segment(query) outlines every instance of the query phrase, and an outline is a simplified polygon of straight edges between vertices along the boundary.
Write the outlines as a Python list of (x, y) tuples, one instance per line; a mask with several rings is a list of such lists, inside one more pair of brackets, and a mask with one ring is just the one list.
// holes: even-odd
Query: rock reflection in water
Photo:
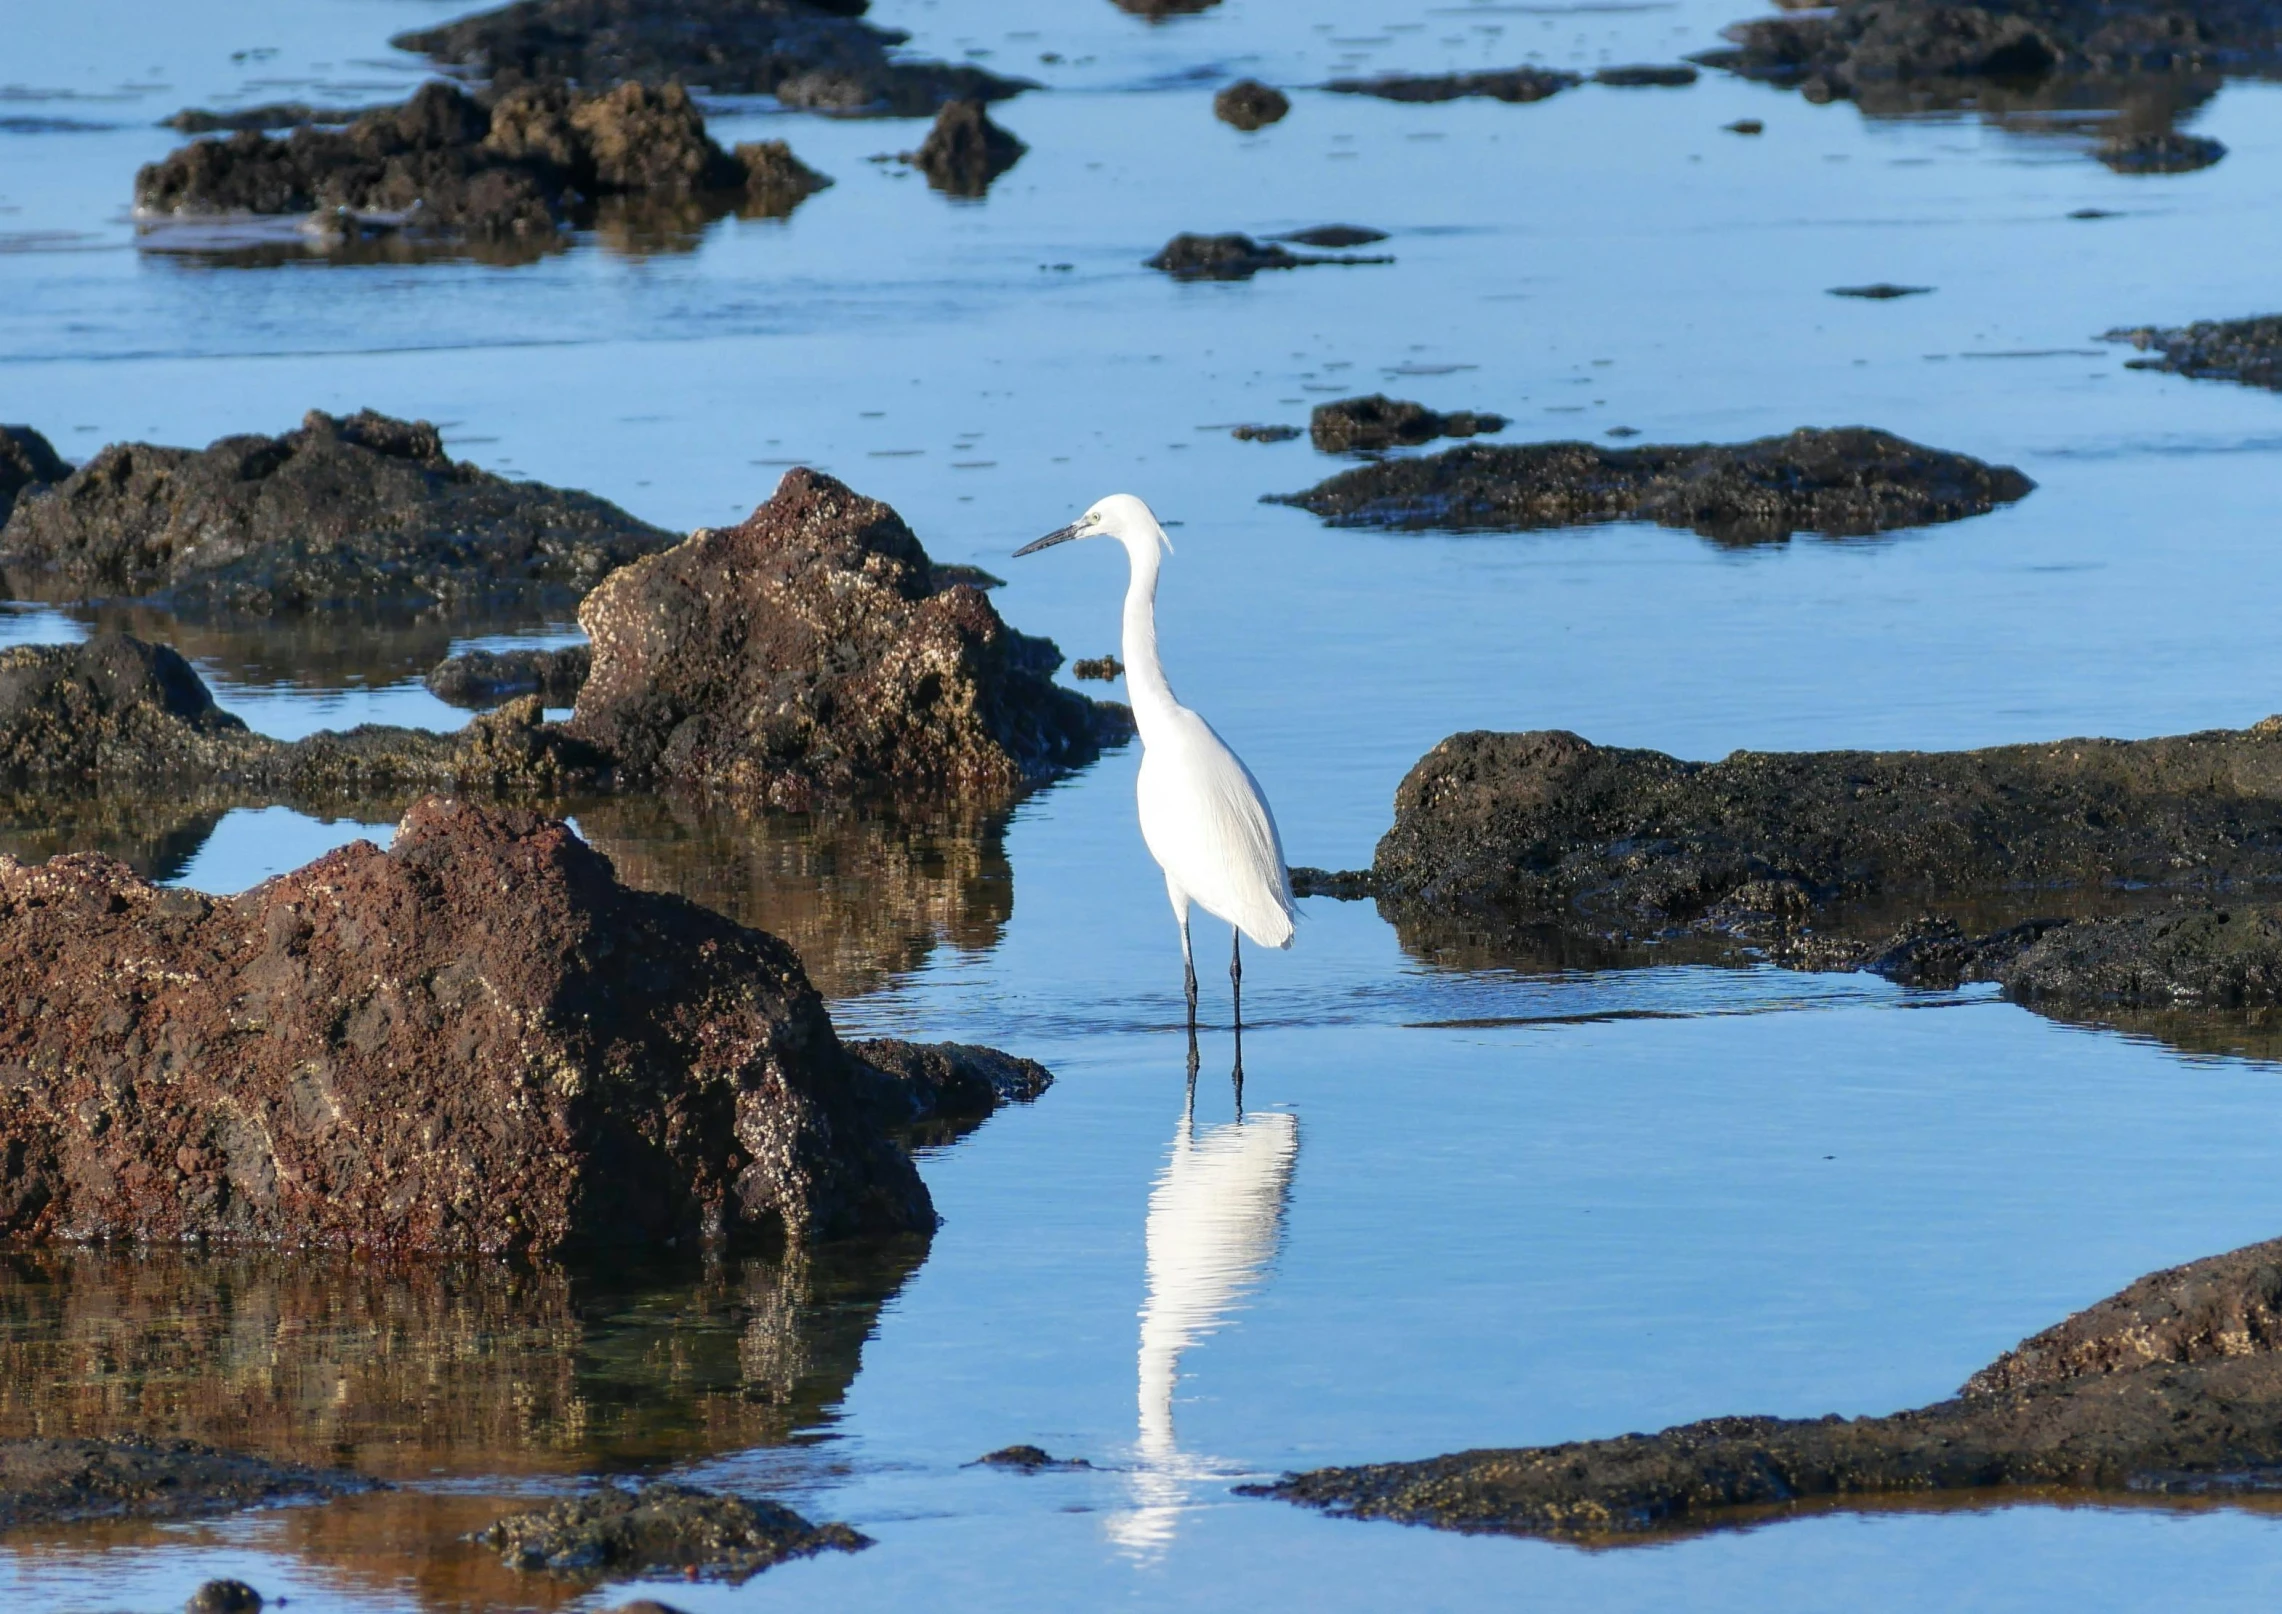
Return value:
[(1191, 1106), (1185, 1108), (1167, 1160), (1152, 1189), (1146, 1224), (1147, 1294), (1141, 1317), (1138, 1363), (1139, 1463), (1132, 1476), (1134, 1507), (1111, 1518), (1111, 1537), (1129, 1550), (1151, 1554), (1169, 1545), (1188, 1486), (1204, 1469), (1178, 1449), (1173, 1410), (1182, 1353), (1216, 1331), (1259, 1285), (1280, 1246), (1298, 1145), (1297, 1116), (1279, 1111), (1257, 1113), (1198, 1131)]
[(233, 793), (185, 791), (165, 800), (138, 794), (87, 793), (83, 795), (0, 790), (0, 853), (27, 864), (40, 863), (62, 852), (97, 852), (126, 864), (144, 879), (162, 883), (179, 877), (238, 799)]
[(942, 943), (976, 952), (997, 946), (1013, 910), (1013, 879), (1004, 844), (1005, 816), (971, 812), (906, 818), (869, 815), (850, 809), (805, 813), (744, 813), (696, 798), (644, 796), (562, 802), (552, 809), (573, 816), (581, 834), (612, 859), (622, 880), (644, 889), (673, 891), (792, 943), (818, 989), (833, 999), (874, 991), (916, 968)]
[(589, 1472), (646, 1468), (800, 1438), (828, 1424), (853, 1378), (881, 1307), (924, 1258), (924, 1240), (769, 1259), (690, 1264), (682, 1273), (593, 1271), (469, 1261), (382, 1266), (319, 1253), (69, 1249), (0, 1258), (0, 1435), (139, 1433), (182, 1437), (316, 1465), (345, 1464), (384, 1478)]

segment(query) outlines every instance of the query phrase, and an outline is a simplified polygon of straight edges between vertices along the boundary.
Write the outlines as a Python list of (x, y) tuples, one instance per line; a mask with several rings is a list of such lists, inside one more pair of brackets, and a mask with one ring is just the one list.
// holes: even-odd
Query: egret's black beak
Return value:
[(1031, 542), (1014, 551), (1014, 557), (1018, 558), (1064, 542), (1087, 536), (1081, 521), (1068, 525)]

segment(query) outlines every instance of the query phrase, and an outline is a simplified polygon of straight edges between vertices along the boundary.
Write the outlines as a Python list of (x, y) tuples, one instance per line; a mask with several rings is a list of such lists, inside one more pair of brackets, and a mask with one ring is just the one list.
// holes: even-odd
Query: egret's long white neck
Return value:
[(1164, 673), (1158, 651), (1153, 605), (1160, 568), (1160, 550), (1155, 536), (1125, 544), (1132, 569), (1123, 607), (1122, 648), (1127, 689), (1145, 745), (1153, 729), (1178, 706)]

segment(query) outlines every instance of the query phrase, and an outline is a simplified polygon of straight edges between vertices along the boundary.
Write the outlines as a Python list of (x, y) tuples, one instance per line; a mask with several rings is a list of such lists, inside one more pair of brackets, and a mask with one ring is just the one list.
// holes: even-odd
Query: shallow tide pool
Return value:
[[(1210, 89), (1240, 72), (1295, 86), (1354, 71), (1676, 60), (1749, 11), (1745, 0), (1562, 6), (1235, 1), (1153, 26), (1100, 0), (978, 8), (881, 0), (916, 52), (1043, 80), (994, 114), (1032, 148), (982, 203), (950, 202), (890, 161), (922, 127), (719, 108), (720, 139), (781, 138), (839, 182), (784, 222), (724, 220), (670, 251), (588, 240), (533, 265), (240, 263), (136, 235), (131, 172), (177, 142), (154, 122), (181, 105), (396, 97), (423, 76), (385, 37), (464, 8), (434, 0), (207, 5), (91, 0), (17, 20), (0, 74), (0, 419), (34, 423), (74, 460), (113, 440), (194, 443), (365, 406), (439, 422), (456, 456), (583, 489), (676, 529), (739, 519), (797, 462), (893, 503), (938, 559), (987, 566), (1006, 619), (1083, 657), (1114, 648), (1122, 570), (1106, 544), (1007, 558), (1109, 490), (1140, 492), (1176, 527), (1159, 603), (1168, 669), (1267, 786), (1295, 862), (1365, 865), (1404, 770), (1453, 730), (1552, 727), (1702, 758), (1741, 748), (1961, 745), (2242, 725), (2282, 708), (2273, 517), (2282, 399), (2128, 369), (2107, 328), (2266, 312), (2281, 234), (2282, 86), (2232, 83), (2192, 121), (2231, 149), (2214, 169), (2152, 180), (2109, 173), (2078, 128), (1868, 117), (1711, 73), (1687, 90), (1578, 89), (1539, 104), (1396, 105), (1297, 89), (1287, 121), (1245, 137), (1210, 118)], [(1207, 968), (1204, 1069), (1185, 1080), (1177, 940), (1134, 820), (1132, 750), (1000, 812), (894, 824), (850, 812), (757, 821), (651, 801), (562, 804), (630, 881), (689, 894), (794, 940), (848, 1032), (978, 1040), (1045, 1061), (1057, 1085), (921, 1161), (944, 1221), (931, 1245), (669, 1270), (368, 1269), (281, 1255), (28, 1255), (0, 1265), (0, 1433), (165, 1430), (387, 1476), (393, 1493), (185, 1526), (80, 1526), (9, 1537), (0, 1606), (164, 1610), (218, 1574), (319, 1612), (610, 1606), (632, 1591), (535, 1581), (458, 1539), (515, 1501), (634, 1471), (761, 1489), (877, 1539), (745, 1583), (650, 1587), (684, 1609), (865, 1608), (2237, 1608), (2282, 1591), (2282, 1523), (2267, 1508), (2012, 1497), (1827, 1515), (1599, 1551), (1323, 1519), (1231, 1488), (1290, 1468), (1648, 1430), (1721, 1412), (1876, 1413), (1941, 1398), (2000, 1350), (2146, 1271), (2282, 1232), (2277, 1066), (1869, 979), (1675, 963), (1593, 972), (1407, 947), (1369, 905), (1311, 899), (1292, 953), (1248, 956), (1240, 1090), (1221, 974)], [(1339, 462), (1226, 432), (1371, 390), (1514, 417), (1508, 437), (1705, 441), (1857, 422), (2024, 469), (2039, 488), (1996, 515), (1880, 538), (1733, 548), (1650, 526), (1452, 538), (1334, 530), (1260, 497), (1307, 487)], [(280, 737), (371, 721), (457, 726), (419, 676), (453, 648), (565, 643), (567, 620), (250, 630), (22, 602), (0, 610), (0, 645), (122, 627), (181, 647), (231, 710)], [(161, 879), (232, 892), (390, 824), (392, 814), (174, 801), (0, 824), (0, 851), (113, 850)], [(1274, 231), (1337, 220), (1386, 228), (1394, 262), (1184, 286), (1139, 267), (1176, 230)], [(1025, 1476), (971, 1464), (1016, 1441), (1094, 1466)], [(1937, 288), (1888, 303), (1825, 294), (1877, 279)]]

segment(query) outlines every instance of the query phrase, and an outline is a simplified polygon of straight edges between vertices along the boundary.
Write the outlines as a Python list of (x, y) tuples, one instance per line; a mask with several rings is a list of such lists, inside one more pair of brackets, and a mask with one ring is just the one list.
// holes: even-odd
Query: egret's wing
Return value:
[(1186, 811), (1179, 813), (1184, 854), (1178, 876), (1201, 904), (1238, 927), (1261, 946), (1288, 947), (1293, 935), (1293, 902), (1279, 834), (1265, 796), (1245, 765), (1201, 716), (1186, 710), (1174, 741), (1173, 774), (1180, 782)]

